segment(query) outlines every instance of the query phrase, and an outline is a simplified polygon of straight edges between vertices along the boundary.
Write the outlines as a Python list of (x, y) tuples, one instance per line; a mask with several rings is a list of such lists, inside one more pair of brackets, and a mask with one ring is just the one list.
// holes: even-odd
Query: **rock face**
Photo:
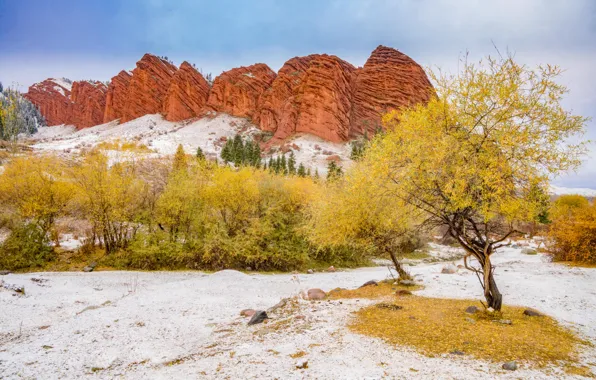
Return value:
[(185, 61), (181, 64), (180, 68), (174, 75), (169, 86), (163, 110), (168, 121), (179, 121), (199, 116), (207, 103), (210, 87), (208, 83), (205, 79), (192, 65)]
[(334, 142), (344, 142), (368, 132), (372, 133), (380, 126), (382, 113), (428, 101), (434, 93), (432, 86), (422, 68), (413, 60), (395, 49), (379, 46), (370, 56), (363, 68), (357, 68), (335, 56), (320, 54), (292, 58), (286, 62), (276, 75), (266, 64), (260, 63), (227, 71), (218, 76), (211, 88), (203, 76), (188, 62), (183, 62), (179, 69), (166, 60), (146, 53), (131, 72), (122, 71), (112, 79), (108, 87), (99, 82), (87, 81), (76, 82), (72, 87), (68, 80), (48, 79), (32, 86), (25, 96), (38, 106), (50, 125), (71, 124), (83, 128), (119, 119), (121, 123), (149, 114), (162, 113), (168, 121), (179, 121), (204, 115), (206, 111), (224, 112), (234, 116), (249, 118), (263, 130), (274, 133), (273, 144), (297, 133), (309, 133)]
[(274, 138), (281, 140), (295, 133), (309, 133), (334, 142), (344, 141), (348, 138), (349, 132), (351, 105), (351, 79), (355, 68), (350, 64), (336, 57), (323, 54), (303, 57), (296, 57), (285, 63), (271, 87), (262, 97), (259, 116), (259, 125), (262, 130), (274, 132)]
[(123, 118), (121, 118), (121, 122), (125, 122), (149, 114), (153, 114), (162, 112), (167, 92), (171, 81), (177, 69), (174, 65), (165, 60), (150, 54), (145, 54), (140, 61), (137, 62), (136, 67), (132, 73), (132, 77), (129, 83)]
[(103, 123), (104, 113), (106, 102), (107, 87), (104, 83), (96, 81), (78, 81), (73, 82), (71, 94), (71, 103), (72, 111), (70, 123), (74, 124), (78, 129), (89, 127)]
[(48, 125), (70, 124), (72, 113), (70, 96), (71, 92), (72, 84), (68, 81), (64, 79), (58, 79), (50, 78), (32, 85), (24, 96), (39, 108), (40, 111), (47, 121)]
[(103, 122), (106, 123), (123, 117), (125, 113), (125, 109), (127, 101), (128, 89), (132, 75), (126, 71), (121, 71), (119, 74), (112, 78), (107, 90), (106, 100), (106, 104), (104, 112)]
[(428, 102), (433, 93), (433, 88), (422, 67), (409, 57), (395, 49), (383, 46), (379, 46), (374, 50), (362, 69), (359, 69), (354, 77), (353, 88), (352, 109), (350, 125), (350, 137), (361, 135), (366, 131), (373, 132), (381, 125), (381, 115), (390, 110), (410, 106), (415, 104)]
[(259, 63), (246, 67), (241, 67), (230, 70), (223, 73), (216, 78), (211, 89), (207, 103), (208, 107), (216, 111), (228, 113), (234, 116), (243, 117), (247, 117), (253, 119), (257, 113), (260, 97), (271, 85), (277, 75), (266, 64)]

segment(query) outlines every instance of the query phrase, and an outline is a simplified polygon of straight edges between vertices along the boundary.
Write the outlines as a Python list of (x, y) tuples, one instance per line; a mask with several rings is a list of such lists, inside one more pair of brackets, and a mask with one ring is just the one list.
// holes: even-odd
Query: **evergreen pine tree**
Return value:
[(222, 150), (220, 155), (222, 159), (226, 164), (229, 162), (233, 161), (232, 149), (232, 145), (230, 140), (227, 140)]
[(204, 160), (205, 158), (205, 156), (201, 148), (199, 147), (197, 147), (196, 158), (200, 160)]
[(274, 161), (272, 157), (269, 158), (268, 167), (270, 172), (274, 172)]
[(315, 171), (315, 175), (314, 176), (315, 180), (318, 180), (320, 178), (318, 170), (318, 167)]
[(233, 160), (234, 163), (236, 167), (238, 167), (243, 164), (244, 160), (244, 144), (240, 135), (238, 134), (237, 134), (234, 139), (232, 144)]
[(337, 165), (335, 161), (330, 161), (328, 165), (328, 169), (327, 178), (328, 181), (332, 181), (336, 180), (343, 175), (343, 172), (340, 166)]
[(296, 173), (296, 161), (295, 156), (293, 152), (291, 152), (289, 157), (287, 165), (288, 167), (288, 173), (291, 175), (295, 175)]
[(306, 175), (306, 170), (303, 164), (301, 163), (300, 163), (297, 171), (297, 175), (301, 177), (305, 177)]
[(280, 173), (287, 175), (288, 173), (287, 161), (285, 155), (286, 154), (283, 154), (280, 163)]
[(308, 167), (306, 175), (309, 177), (311, 177), (311, 169), (312, 168)]

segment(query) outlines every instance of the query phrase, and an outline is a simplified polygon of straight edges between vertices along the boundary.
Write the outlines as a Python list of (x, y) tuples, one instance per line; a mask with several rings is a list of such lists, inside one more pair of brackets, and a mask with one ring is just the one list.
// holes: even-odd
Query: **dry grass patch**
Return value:
[[(465, 313), (465, 309), (474, 301), (430, 298), (412, 296), (401, 298), (395, 303), (403, 308), (395, 310), (386, 307), (380, 308), (375, 305), (361, 309), (349, 327), (355, 332), (379, 338), (393, 344), (408, 346), (428, 356), (435, 356), (459, 351), (477, 358), (500, 362), (513, 360), (527, 361), (539, 367), (548, 364), (570, 364), (575, 362), (580, 346), (588, 343), (580, 339), (570, 331), (562, 327), (550, 317), (529, 317), (523, 315), (524, 308), (505, 306), (501, 313), (487, 313), (483, 312), (473, 315)], [(511, 324), (498, 322), (508, 320)]]
[(328, 294), (330, 299), (374, 299), (386, 297), (395, 296), (396, 291), (403, 290), (415, 291), (424, 288), (419, 285), (411, 286), (393, 285), (394, 281), (392, 280), (378, 282), (378, 286), (370, 286), (354, 289), (343, 289), (339, 288), (331, 290)]

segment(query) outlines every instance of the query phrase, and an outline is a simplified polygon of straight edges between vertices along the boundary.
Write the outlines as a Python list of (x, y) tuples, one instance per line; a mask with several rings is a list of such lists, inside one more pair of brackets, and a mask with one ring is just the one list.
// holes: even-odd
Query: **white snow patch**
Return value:
[(581, 195), (587, 197), (596, 197), (596, 190), (587, 188), (572, 188), (562, 187), (554, 185), (551, 185), (550, 190), (551, 194), (556, 195)]
[(69, 80), (65, 78), (51, 78), (50, 80), (60, 86), (70, 91), (72, 90), (72, 82)]
[[(186, 378), (191, 374), (208, 378), (315, 378), (319, 379), (352, 378), (451, 378), (466, 379), (491, 378), (561, 378), (560, 369), (530, 370), (523, 366), (512, 374), (502, 371), (499, 364), (451, 356), (429, 358), (402, 347), (390, 346), (379, 340), (351, 333), (346, 327), (351, 317), (350, 312), (367, 305), (367, 301), (299, 302), (302, 322), (294, 318), (287, 329), (268, 331), (267, 325), (246, 326), (246, 320), (239, 317), (240, 310), (247, 308), (264, 310), (276, 304), (281, 298), (295, 296), (310, 288), (317, 287), (327, 291), (337, 287), (354, 288), (369, 280), (382, 280), (388, 277), (387, 268), (377, 267), (327, 273), (266, 275), (224, 271), (209, 275), (199, 272), (114, 272), (10, 274), (2, 277), (7, 283), (25, 286), (26, 296), (13, 296), (12, 292), (0, 290), (0, 373), (7, 378), (25, 377), (66, 378), (99, 377), (103, 378), (158, 379)], [(548, 262), (543, 255), (523, 255), (520, 248), (503, 248), (492, 257), (496, 267), (496, 279), (506, 303), (533, 307), (552, 316), (594, 343), (596, 336), (596, 269), (569, 267)], [(442, 263), (416, 265), (408, 270), (426, 286), (418, 294), (436, 297), (481, 299), (481, 289), (477, 279), (471, 272), (459, 269), (456, 274), (441, 274)], [(580, 363), (595, 363), (596, 349), (592, 346), (582, 353)], [(304, 358), (292, 359), (289, 355), (301, 350), (308, 354)], [(298, 370), (296, 366), (300, 360), (308, 360), (308, 369)], [(47, 281), (39, 283), (30, 281), (33, 276)]]

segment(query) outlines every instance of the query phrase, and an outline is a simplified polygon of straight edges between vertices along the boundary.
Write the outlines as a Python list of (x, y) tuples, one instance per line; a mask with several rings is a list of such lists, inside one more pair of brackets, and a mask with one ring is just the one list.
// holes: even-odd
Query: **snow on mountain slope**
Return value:
[[(247, 120), (221, 113), (214, 117), (205, 117), (200, 119), (180, 122), (169, 122), (158, 114), (146, 115), (122, 124), (116, 121), (76, 131), (74, 127), (64, 125), (40, 128), (38, 132), (29, 138), (34, 141), (33, 148), (42, 151), (51, 151), (69, 154), (92, 148), (103, 142), (124, 141), (133, 141), (139, 144), (144, 144), (158, 155), (169, 155), (174, 153), (178, 145), (182, 145), (187, 153), (192, 154), (200, 147), (206, 155), (213, 158), (219, 156), (226, 139), (233, 138), (237, 133), (245, 137), (262, 132)], [(322, 176), (325, 172), (330, 158), (340, 159), (339, 164), (345, 168), (352, 162), (349, 160), (350, 144), (329, 142), (315, 136), (302, 134), (294, 136), (283, 144), (284, 150), (273, 146), (273, 153), (265, 155), (264, 159), (282, 154), (282, 150), (287, 151), (286, 157), (293, 151), (298, 163), (302, 163), (314, 173), (316, 169)], [(109, 158), (122, 156), (108, 151)]]
[(567, 195), (574, 194), (581, 195), (587, 197), (596, 197), (596, 190), (587, 188), (572, 188), (562, 187), (554, 185), (551, 185), (551, 194), (556, 195)]

